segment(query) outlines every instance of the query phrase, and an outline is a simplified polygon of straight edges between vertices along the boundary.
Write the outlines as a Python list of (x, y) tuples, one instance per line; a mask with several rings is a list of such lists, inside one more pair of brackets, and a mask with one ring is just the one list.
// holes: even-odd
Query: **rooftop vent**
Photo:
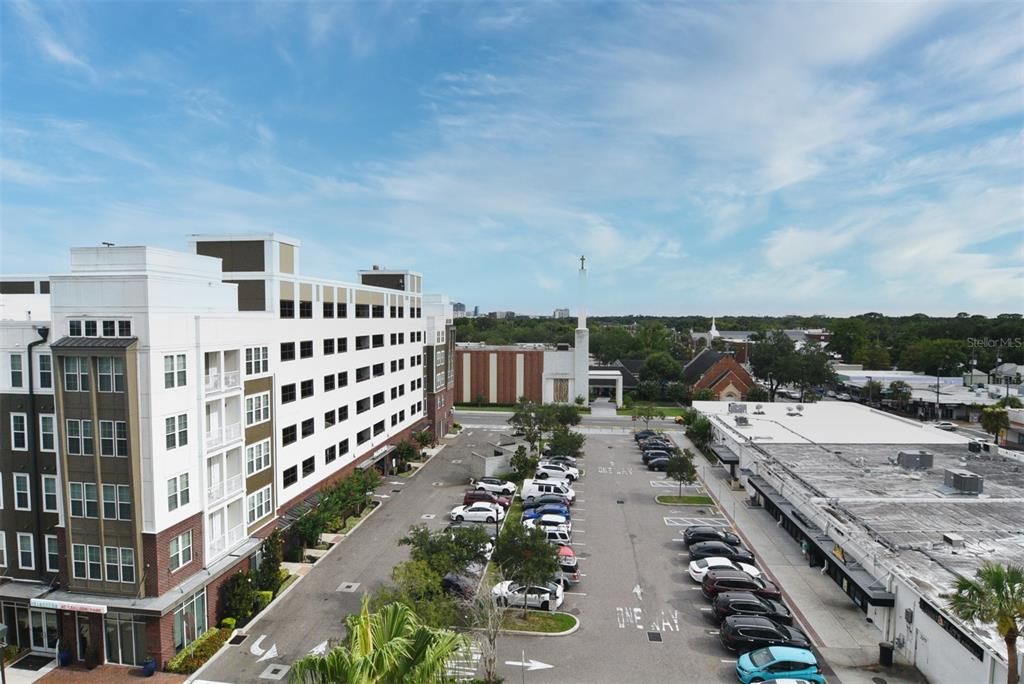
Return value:
[(763, 409), (763, 405), (761, 404), (756, 404), (753, 413), (756, 415), (764, 415), (765, 413)]
[(961, 535), (953, 533), (944, 533), (942, 537), (944, 542), (954, 548), (963, 548), (965, 544), (965, 539)]
[(933, 466), (934, 460), (934, 456), (929, 452), (921, 450), (914, 451), (898, 451), (896, 463), (902, 468), (910, 470), (928, 470)]
[(728, 407), (728, 413), (733, 414), (747, 414), (747, 405), (744, 403), (729, 402)]
[(750, 425), (749, 421), (747, 417), (742, 415), (738, 415), (734, 416), (736, 426), (743, 426), (745, 427)]
[(983, 489), (983, 477), (967, 470), (951, 469), (944, 469), (944, 485), (953, 489), (958, 493), (968, 495), (978, 495), (982, 493)]

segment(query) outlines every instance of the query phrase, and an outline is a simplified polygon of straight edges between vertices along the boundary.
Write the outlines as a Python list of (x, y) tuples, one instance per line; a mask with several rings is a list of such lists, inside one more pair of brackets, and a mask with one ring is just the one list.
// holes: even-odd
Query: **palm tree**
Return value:
[(949, 600), (950, 607), (955, 615), (964, 620), (974, 620), (995, 624), (997, 631), (1006, 643), (1008, 667), (1008, 684), (1019, 684), (1016, 641), (1024, 627), (1024, 567), (986, 563), (976, 573), (975, 578), (958, 577), (955, 583), (955, 592)]
[(449, 630), (432, 628), (421, 624), (415, 613), (403, 603), (390, 603), (374, 614), (369, 611), (368, 598), (364, 596), (360, 613), (346, 617), (348, 635), (344, 645), (336, 646), (324, 655), (307, 655), (293, 665), (289, 680), (296, 684), (400, 684), (407, 682), (418, 684), (431, 684), (444, 681), (447, 661), (468, 644), (465, 637)]

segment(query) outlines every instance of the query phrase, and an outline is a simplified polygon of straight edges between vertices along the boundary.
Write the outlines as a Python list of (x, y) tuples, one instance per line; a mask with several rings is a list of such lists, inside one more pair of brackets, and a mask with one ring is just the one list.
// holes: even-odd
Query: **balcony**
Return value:
[(238, 474), (227, 478), (208, 487), (208, 505), (212, 505), (241, 492), (244, 488), (244, 480), (242, 475)]
[(245, 524), (240, 524), (233, 528), (229, 529), (225, 535), (211, 540), (209, 550), (211, 558), (217, 557), (235, 546), (245, 538)]
[(240, 371), (226, 371), (221, 373), (213, 373), (205, 375), (205, 390), (207, 394), (236, 389), (241, 387)]
[(226, 444), (239, 440), (242, 436), (241, 422), (236, 422), (207, 432), (205, 436), (205, 444), (207, 449), (214, 449)]

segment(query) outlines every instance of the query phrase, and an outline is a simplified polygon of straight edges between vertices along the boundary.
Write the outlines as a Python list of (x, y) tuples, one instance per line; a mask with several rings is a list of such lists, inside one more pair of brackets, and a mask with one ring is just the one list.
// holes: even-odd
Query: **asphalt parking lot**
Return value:
[[(563, 682), (736, 682), (734, 658), (719, 645), (717, 626), (709, 617), (709, 605), (687, 573), (688, 557), (680, 540), (683, 528), (709, 518), (688, 507), (672, 508), (654, 503), (656, 493), (675, 493), (677, 485), (643, 466), (631, 434), (616, 435), (588, 434), (583, 462), (585, 474), (576, 485), (577, 501), (573, 508), (573, 545), (579, 558), (583, 581), (568, 591), (561, 610), (577, 616), (582, 624), (576, 633), (562, 637), (503, 636), (498, 643), (499, 673), (508, 681)], [(526, 668), (508, 663), (528, 663)]]

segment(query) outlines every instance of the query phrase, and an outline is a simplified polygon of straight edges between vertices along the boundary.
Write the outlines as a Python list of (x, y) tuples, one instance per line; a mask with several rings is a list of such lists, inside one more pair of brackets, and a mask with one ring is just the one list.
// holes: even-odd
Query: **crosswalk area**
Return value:
[(469, 681), (474, 679), (481, 659), (481, 650), (479, 644), (473, 640), (467, 648), (462, 650), (452, 658), (448, 660), (446, 667), (446, 673), (448, 677), (455, 681)]

